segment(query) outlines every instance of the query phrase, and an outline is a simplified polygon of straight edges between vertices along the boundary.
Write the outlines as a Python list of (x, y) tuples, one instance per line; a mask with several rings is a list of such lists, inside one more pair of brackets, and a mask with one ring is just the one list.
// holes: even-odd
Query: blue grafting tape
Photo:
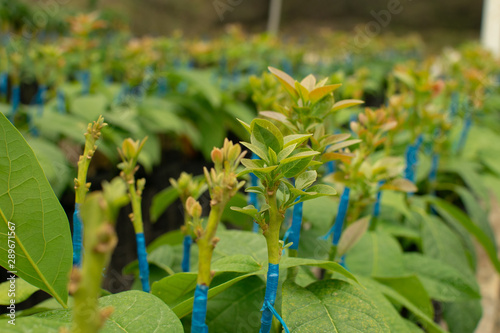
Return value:
[(80, 205), (77, 203), (75, 203), (75, 208), (73, 216), (73, 265), (81, 268), (82, 258), (81, 252), (82, 248), (82, 242), (83, 226), (80, 213)]
[(335, 172), (336, 166), (335, 161), (330, 161), (326, 163), (326, 167), (327, 175), (331, 174)]
[(333, 235), (333, 245), (337, 245), (341, 236), (344, 222), (346, 215), (349, 203), (350, 188), (346, 186), (341, 197), (340, 203), (334, 226), (332, 227), (334, 228)]
[(273, 314), (269, 307), (274, 307), (277, 291), (279, 279), (279, 264), (273, 264), (269, 263), (268, 266), (267, 279), (265, 295), (264, 303), (262, 308), (261, 327), (259, 333), (269, 333), (272, 325)]
[(4, 72), (0, 73), (0, 95), (5, 96), (7, 96), (8, 86), (8, 74), (7, 72)]
[(468, 113), (465, 118), (463, 127), (462, 128), (460, 135), (459, 140), (456, 145), (455, 151), (453, 152), (457, 153), (461, 151), (465, 145), (471, 125), (472, 125), (472, 118), (470, 114), (471, 113)]
[(434, 181), (436, 180), (438, 167), (439, 163), (439, 159), (440, 157), (438, 153), (434, 153), (432, 157), (432, 161), (431, 168), (429, 175), (429, 180)]
[(57, 100), (57, 109), (59, 113), (66, 113), (66, 103), (64, 93), (61, 89), (58, 89), (57, 92), (56, 96)]
[(145, 238), (143, 233), (136, 233), (137, 250), (139, 265), (140, 277), (142, 288), (144, 292), (150, 292), (149, 277), (149, 265), (147, 259), (147, 255), (145, 242)]
[(38, 116), (40, 116), (43, 114), (43, 110), (44, 106), (47, 87), (46, 85), (40, 85), (40, 86), (37, 93), (37, 98), (38, 112)]
[(342, 255), (340, 259), (339, 264), (345, 269), (347, 269), (345, 262), (345, 255)]
[(194, 301), (193, 305), (192, 318), (191, 333), (208, 333), (208, 327), (205, 322), (206, 318), (207, 309), (208, 291), (209, 287), (205, 285), (201, 285), (197, 284), (194, 295)]
[[(292, 249), (297, 250), (299, 245), (301, 228), (302, 223), (303, 211), (303, 202), (301, 202), (293, 206), (293, 214), (291, 227), (289, 229), (288, 242), (292, 242), (292, 244), (289, 249)], [(300, 197), (296, 199), (299, 201)]]
[(284, 321), (274, 308), (273, 306), (272, 306), (267, 302), (263, 305), (267, 307), (278, 320), (282, 325), (286, 333), (289, 333), (289, 330), (285, 322)]
[(20, 104), (20, 95), (21, 97), (20, 90), (20, 86), (18, 85), (16, 85), (12, 87), (11, 95), (12, 111), (12, 117), (14, 116), (18, 109)]
[[(379, 189), (376, 196), (376, 201), (374, 205), (373, 216), (375, 218), (379, 216), (380, 212), (380, 206), (382, 191)], [(385, 182), (385, 180), (382, 180), (378, 182), (378, 188), (380, 188)]]
[(90, 90), (90, 71), (86, 70), (81, 70), (83, 71), (80, 71), (78, 76), (79, 78), (79, 80), (82, 86), (82, 94), (86, 95), (89, 94)]
[(165, 96), (168, 92), (168, 79), (165, 77), (161, 77), (158, 79), (157, 94), (157, 95), (161, 97)]
[(186, 235), (185, 237), (184, 235), (183, 246), (183, 255), (181, 267), (183, 272), (189, 272), (190, 270), (190, 252), (192, 241), (192, 239), (190, 235)]

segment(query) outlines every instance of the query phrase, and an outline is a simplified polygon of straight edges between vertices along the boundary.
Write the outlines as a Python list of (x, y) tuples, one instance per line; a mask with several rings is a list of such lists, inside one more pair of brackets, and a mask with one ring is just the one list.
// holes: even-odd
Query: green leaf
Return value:
[(269, 121), (264, 119), (254, 119), (251, 124), (251, 144), (258, 146), (262, 149), (270, 148), (279, 153), (283, 149), (284, 141), (283, 136), (279, 129), (275, 125)]
[(230, 199), (224, 209), (223, 213), (221, 217), (221, 221), (228, 223), (230, 223), (235, 226), (238, 226), (247, 230), (250, 230), (252, 226), (252, 219), (246, 217), (237, 212), (233, 211), (230, 207), (235, 206), (240, 207), (246, 205), (247, 201), (247, 196), (242, 193), (238, 192), (237, 194)]
[(107, 100), (105, 96), (101, 94), (95, 94), (91, 95), (83, 95), (76, 98), (71, 102), (71, 113), (76, 114), (84, 119), (88, 122), (90, 122), (96, 119), (101, 115), (105, 113), (107, 105)]
[(327, 136), (326, 138), (322, 140), (322, 143), (325, 145), (330, 145), (347, 139), (352, 135), (349, 133), (343, 133), (341, 134), (335, 134)]
[[(446, 333), (441, 327), (434, 322), (433, 318), (428, 316), (424, 311), (417, 306), (410, 300), (391, 287), (385, 285), (374, 281), (377, 285), (379, 291), (380, 291), (389, 299), (393, 302), (397, 304), (402, 305), (415, 315), (426, 330), (427, 332), (432, 333), (436, 332), (439, 333)], [(427, 305), (423, 307), (428, 309)], [(409, 290), (410, 294), (413, 291)], [(403, 289), (405, 288), (403, 284)], [(418, 284), (414, 284), (415, 286)], [(425, 289), (423, 292), (425, 293)]]
[(206, 323), (209, 327), (209, 333), (245, 332), (252, 328), (256, 333), (260, 326), (261, 309), (266, 287), (262, 279), (256, 276), (250, 276), (236, 283), (220, 294), (212, 298), (208, 304)]
[(315, 156), (316, 155), (320, 154), (321, 153), (316, 151), (310, 150), (306, 151), (303, 151), (293, 155), (284, 159), (280, 162), (280, 167), (283, 165), (302, 159), (306, 159), (306, 158)]
[(181, 69), (176, 71), (171, 74), (176, 77), (182, 81), (186, 81), (189, 85), (189, 88), (203, 96), (209, 102), (212, 107), (217, 108), (221, 107), (222, 99), (222, 91), (217, 87), (219, 86), (213, 84), (213, 77), (211, 72), (207, 70), (191, 69)]
[(364, 101), (360, 100), (353, 99), (349, 99), (347, 100), (342, 100), (334, 104), (331, 111), (336, 111), (353, 106), (359, 105), (364, 103)]
[(344, 141), (334, 144), (329, 147), (328, 146), (327, 152), (333, 152), (340, 149), (345, 148), (358, 143), (362, 141), (363, 140), (357, 139), (352, 139), (350, 140)]
[(436, 209), (440, 215), (449, 214), (455, 221), (459, 223), (470, 233), (471, 233), (482, 246), (488, 255), (490, 259), (496, 270), (500, 273), (500, 261), (497, 256), (497, 252), (495, 244), (491, 240), (465, 213), (455, 206), (441, 199), (434, 197), (428, 197), (428, 201), (433, 204)]
[(472, 274), (464, 249), (457, 235), (442, 221), (438, 217), (430, 215), (425, 215), (423, 219), (422, 234), (422, 249), (424, 254), (430, 257), (435, 258), (450, 265), (464, 273)]
[(348, 278), (356, 282), (358, 282), (353, 274), (352, 274), (339, 264), (335, 262), (323, 260), (310, 259), (306, 258), (291, 257), (287, 257), (282, 259), (280, 265), (280, 269), (285, 269), (293, 267), (304, 266), (312, 266), (322, 268), (330, 271), (339, 273)]
[(315, 104), (323, 98), (343, 85), (341, 84), (335, 84), (331, 85), (328, 85), (321, 87), (316, 88), (309, 92), (309, 98), (312, 104)]
[(480, 300), (470, 300), (468, 301), (446, 303), (448, 302), (442, 303), (443, 316), (448, 326), (450, 332), (452, 333), (475, 332), (477, 327), (482, 317), (483, 312)]
[(401, 276), (405, 274), (404, 262), (402, 250), (399, 244), (394, 238), (387, 234), (380, 231), (369, 231), (362, 236), (361, 240), (346, 254), (346, 266), (354, 273), (366, 276), (381, 277)]
[(299, 200), (294, 202), (294, 204), (295, 204), (309, 200), (315, 199), (319, 197), (326, 196), (332, 196), (337, 194), (336, 190), (332, 187), (328, 185), (323, 184), (319, 184), (317, 185), (311, 186), (308, 190), (306, 195), (301, 196)]
[(290, 146), (294, 144), (299, 145), (310, 138), (313, 135), (311, 134), (291, 134), (293, 135), (288, 135), (284, 137), (284, 147), (286, 147)]
[(246, 129), (249, 134), (251, 134), (251, 130), (250, 125), (243, 121), (237, 118), (237, 121)]
[(303, 288), (288, 280), (283, 283), (282, 310), (283, 318), (291, 333), (328, 332), (390, 332), (386, 322), (368, 296), (362, 289), (342, 280), (329, 280), (319, 281)]
[(219, 231), (218, 234), (220, 240), (214, 250), (214, 254), (225, 256), (229, 256), (238, 254), (251, 255), (261, 266), (267, 262), (267, 247), (265, 237), (261, 234), (248, 231), (227, 230), (225, 231)]
[(170, 186), (158, 193), (153, 197), (150, 209), (150, 218), (153, 223), (157, 221), (157, 220), (165, 211), (179, 196), (178, 190), (175, 188)]
[(363, 277), (359, 277), (360, 282), (365, 289), (365, 293), (369, 296), (371, 301), (376, 305), (377, 309), (384, 318), (390, 328), (391, 332), (398, 332), (421, 333), (423, 332), (419, 327), (403, 318), (393, 305), (384, 295), (379, 289), (378, 284), (371, 278)]
[(379, 188), (382, 190), (392, 190), (399, 191), (407, 193), (413, 193), (418, 191), (418, 188), (410, 181), (404, 178), (398, 178), (391, 180), (391, 181), (384, 184)]
[(246, 273), (258, 271), (263, 267), (258, 263), (255, 260), (252, 256), (248, 255), (236, 254), (238, 255), (226, 256), (218, 259), (213, 262), (210, 268), (216, 272), (235, 272)]
[(289, 146), (284, 145), (286, 146), (285, 147), (277, 156), (277, 161), (280, 162), (284, 159), (288, 157), (295, 149), (297, 145), (298, 144), (293, 144)]
[(317, 176), (317, 172), (313, 170), (311, 171), (307, 171), (299, 175), (295, 181), (295, 186), (296, 188), (301, 190), (306, 188), (313, 184), (316, 180)]
[(266, 151), (261, 148), (261, 147), (250, 143), (244, 142), (240, 142), (241, 144), (249, 149), (264, 161), (266, 161), (268, 164), (269, 162), (269, 158)]
[[(218, 295), (236, 283), (249, 277), (250, 276), (255, 275), (255, 273), (251, 273), (242, 275), (235, 275), (239, 273), (223, 273), (226, 275), (223, 277), (231, 276), (231, 278), (225, 278), (220, 281), (219, 282), (216, 278), (212, 281), (210, 289), (208, 291), (208, 300), (210, 300), (214, 297)], [(194, 291), (190, 298), (184, 300), (174, 307), (173, 310), (178, 317), (181, 318), (191, 313), (192, 312), (194, 297)]]
[(340, 257), (349, 251), (361, 238), (367, 230), (370, 223), (371, 216), (367, 216), (356, 221), (349, 225), (342, 233), (337, 248), (337, 255)]
[[(0, 259), (0, 265), (8, 270), (17, 271), (17, 275), (33, 285), (49, 293), (63, 305), (67, 302), (68, 295), (67, 288), (72, 262), (72, 253), (71, 236), (67, 217), (57, 198), (54, 194), (33, 152), (22, 136), (12, 124), (4, 116), (0, 114), (0, 182)], [(16, 257), (14, 262), (8, 262), (8, 243), (15, 244)], [(15, 237), (8, 241), (7, 235), (9, 231), (8, 222), (15, 223)]]
[(280, 83), (295, 101), (300, 97), (294, 87), (295, 85), (295, 80), (287, 74), (284, 72), (278, 69), (272, 67), (268, 67), (268, 70), (277, 78)]
[(405, 266), (408, 272), (413, 273), (417, 275), (432, 299), (444, 302), (451, 302), (467, 300), (481, 297), (478, 285), (475, 279), (471, 279), (464, 275), (453, 267), (439, 260), (417, 253), (405, 253), (404, 258)]
[(9, 305), (12, 298), (9, 295), (9, 290), (11, 286), (11, 281), (15, 282), (14, 283), (15, 297), (14, 299), (16, 304), (20, 303), (24, 301), (29, 298), (32, 294), (41, 289), (30, 284), (21, 278), (17, 278), (13, 280), (8, 280), (0, 284), (0, 305)]
[(258, 214), (259, 210), (257, 209), (252, 205), (250, 205), (243, 207), (243, 208), (235, 206), (231, 206), (231, 210), (250, 216), (255, 219), (255, 216)]
[(182, 244), (184, 236), (181, 230), (177, 229), (179, 230), (175, 230), (165, 233), (157, 238), (151, 243), (149, 245), (147, 248), (148, 252), (149, 253), (153, 251), (157, 248), (163, 245), (171, 245), (171, 246), (175, 245)]
[[(180, 333), (184, 332), (181, 323), (172, 310), (159, 299), (153, 295), (139, 291), (128, 291), (103, 297), (99, 299), (99, 306), (103, 308), (105, 307), (112, 306), (114, 310), (100, 331), (104, 333), (133, 332), (154, 332), (158, 331), (165, 332)], [(16, 326), (21, 330), (12, 332), (32, 332), (32, 325), (40, 325), (38, 332), (52, 332), (44, 327), (51, 328), (60, 326), (69, 327), (72, 319), (71, 310), (58, 310), (39, 313), (32, 316), (16, 319)]]
[(427, 316), (430, 318), (434, 318), (434, 310), (430, 298), (421, 281), (416, 275), (412, 274), (412, 275), (397, 277), (379, 277), (374, 279), (378, 281), (389, 287), (404, 297), (411, 302), (418, 308)]

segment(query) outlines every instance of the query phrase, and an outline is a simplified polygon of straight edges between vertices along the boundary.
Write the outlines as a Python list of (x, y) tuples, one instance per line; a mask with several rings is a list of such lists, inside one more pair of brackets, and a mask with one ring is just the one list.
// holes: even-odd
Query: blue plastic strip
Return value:
[(208, 291), (209, 287), (205, 285), (201, 285), (197, 284), (194, 295), (194, 299), (192, 317), (191, 329), (191, 333), (208, 333), (208, 327), (205, 322), (207, 310)]
[(333, 242), (332, 240), (333, 245), (337, 245), (341, 235), (346, 214), (349, 203), (350, 187), (345, 187), (339, 203), (338, 212), (334, 224), (325, 236), (320, 237), (320, 239), (327, 240), (333, 232)]
[[(291, 226), (286, 233), (288, 234), (287, 241), (293, 244), (288, 248), (292, 249), (297, 250), (299, 245), (301, 228), (302, 223), (303, 211), (303, 201), (293, 206), (293, 211), (292, 222)], [(297, 200), (301, 199), (299, 197)]]
[(45, 98), (47, 89), (47, 86), (43, 85), (40, 85), (40, 86), (37, 93), (37, 98), (38, 112), (38, 116), (41, 116), (43, 113), (44, 106), (45, 102)]
[(158, 80), (157, 91), (157, 95), (161, 97), (165, 96), (168, 92), (169, 88), (168, 83), (168, 79), (165, 77), (160, 77)]
[(82, 258), (82, 242), (83, 226), (80, 213), (80, 205), (77, 203), (75, 203), (75, 208), (73, 216), (73, 265), (81, 268)]
[(335, 161), (330, 161), (326, 163), (326, 173), (327, 175), (331, 174), (335, 172), (336, 166)]
[(150, 292), (149, 277), (149, 265), (147, 259), (147, 255), (144, 234), (142, 233), (136, 233), (137, 250), (139, 265), (140, 277), (142, 288), (144, 292)]
[(434, 181), (435, 181), (437, 177), (437, 173), (439, 162), (440, 157), (439, 154), (435, 153), (434, 153), (432, 157), (431, 169), (429, 175), (429, 180)]
[(461, 151), (465, 145), (471, 125), (472, 125), (472, 118), (470, 114), (467, 114), (465, 118), (464, 124), (461, 131), (459, 139), (454, 148), (454, 153), (457, 153)]
[(416, 169), (418, 161), (418, 152), (423, 141), (423, 137), (421, 134), (417, 139), (414, 145), (409, 145), (406, 150), (405, 154), (406, 160), (406, 165), (404, 173), (405, 173), (405, 178), (415, 183), (416, 177)]
[(12, 112), (12, 116), (13, 118), (19, 108), (20, 102), (21, 93), (20, 90), (20, 86), (18, 85), (16, 85), (12, 87), (11, 96)]
[[(379, 216), (380, 212), (380, 206), (382, 191), (379, 189), (377, 193), (376, 200), (375, 205), (374, 203), (373, 217), (376, 218)], [(380, 188), (385, 182), (386, 181), (382, 180), (378, 182), (378, 188)]]
[(189, 272), (190, 270), (190, 253), (192, 241), (192, 239), (190, 235), (186, 235), (185, 237), (184, 235), (183, 246), (183, 256), (181, 265), (183, 273), (184, 272)]
[(82, 70), (84, 71), (80, 71), (78, 76), (79, 78), (79, 80), (82, 86), (82, 94), (86, 95), (90, 93), (90, 72), (87, 70)]
[(261, 327), (259, 333), (269, 333), (272, 325), (273, 311), (270, 309), (273, 308), (275, 303), (278, 285), (279, 279), (279, 264), (274, 264), (268, 263), (267, 281), (264, 302), (262, 308)]
[(59, 113), (66, 113), (66, 103), (64, 93), (62, 90), (58, 89), (56, 95), (57, 109)]
[(458, 113), (459, 103), (459, 96), (458, 92), (453, 92), (451, 97), (450, 112), (450, 117), (452, 121)]
[(333, 245), (337, 245), (340, 239), (340, 238), (342, 232), (344, 221), (346, 216), (347, 210), (349, 203), (350, 188), (349, 187), (345, 187), (345, 188), (340, 201), (338, 213), (336, 217), (336, 220), (334, 225), (333, 240)]
[(8, 74), (7, 72), (4, 72), (0, 73), (0, 95), (3, 96), (7, 96), (8, 88)]

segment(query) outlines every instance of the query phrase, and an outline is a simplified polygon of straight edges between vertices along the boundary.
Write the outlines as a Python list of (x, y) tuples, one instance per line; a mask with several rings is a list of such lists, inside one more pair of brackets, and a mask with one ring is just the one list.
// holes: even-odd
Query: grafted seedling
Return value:
[(142, 212), (142, 194), (145, 184), (145, 178), (135, 180), (135, 174), (139, 167), (137, 163), (139, 155), (146, 141), (147, 137), (141, 141), (134, 141), (130, 138), (123, 141), (122, 150), (118, 149), (122, 161), (118, 166), (121, 170), (120, 175), (126, 182), (132, 207), (132, 212), (129, 216), (133, 224), (136, 235), (137, 248), (139, 264), (140, 276), (143, 291), (150, 292), (149, 279), (149, 268), (147, 260)]
[(87, 173), (91, 160), (95, 153), (97, 148), (96, 142), (100, 137), (102, 128), (107, 126), (102, 116), (99, 116), (98, 120), (93, 123), (89, 123), (85, 135), (85, 144), (83, 154), (79, 157), (77, 178), (74, 179), (75, 187), (75, 209), (73, 217), (73, 263), (76, 267), (81, 265), (82, 256), (81, 252), (82, 248), (82, 227), (81, 218), (79, 214), (79, 207), (84, 202), (86, 194), (89, 190), (91, 184), (87, 182)]
[(213, 252), (218, 240), (215, 234), (223, 212), (228, 202), (244, 185), (244, 181), (238, 181), (237, 178), (236, 170), (245, 154), (241, 152), (241, 148), (239, 144), (234, 144), (230, 141), (225, 139), (222, 149), (214, 148), (211, 153), (211, 158), (215, 166), (209, 170), (205, 167), (204, 172), (210, 195), (210, 212), (205, 226), (203, 226), (200, 219), (202, 211), (201, 206), (194, 198), (189, 197), (186, 202), (186, 209), (193, 221), (194, 232), (196, 236), (196, 240), (199, 250), (198, 273), (197, 284), (193, 308), (192, 333), (206, 332), (207, 328), (205, 323), (207, 296), (208, 291), (213, 275), (210, 269)]

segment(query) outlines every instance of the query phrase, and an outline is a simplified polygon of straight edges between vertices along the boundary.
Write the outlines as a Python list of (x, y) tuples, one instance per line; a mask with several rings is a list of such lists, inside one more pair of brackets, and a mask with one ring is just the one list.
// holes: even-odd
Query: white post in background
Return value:
[(484, 0), (482, 21), (481, 34), (481, 42), (482, 46), (494, 53), (496, 56), (500, 56), (500, 0)]
[(271, 0), (270, 3), (268, 22), (267, 29), (268, 33), (276, 35), (278, 32), (280, 23), (282, 0)]

